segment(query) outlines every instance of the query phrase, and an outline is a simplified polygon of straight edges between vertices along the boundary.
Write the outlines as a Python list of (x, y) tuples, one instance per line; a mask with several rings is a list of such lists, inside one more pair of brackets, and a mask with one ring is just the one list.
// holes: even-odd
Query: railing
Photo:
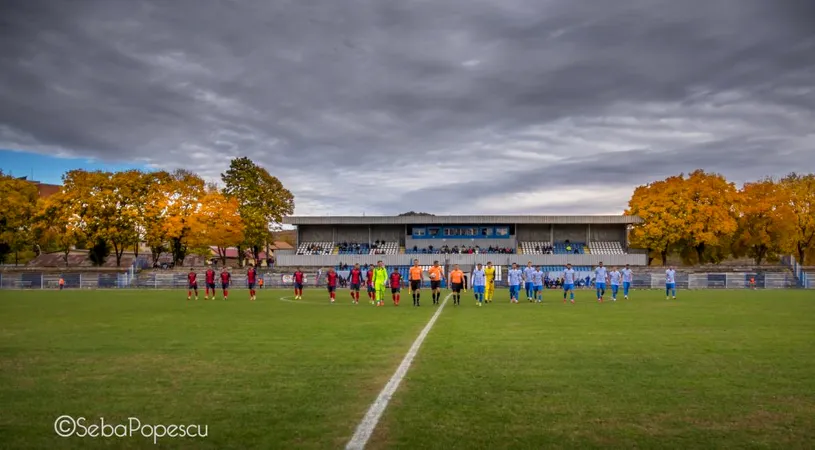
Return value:
[(407, 255), (278, 255), (276, 265), (290, 267), (323, 267), (334, 266), (341, 262), (350, 265), (357, 263), (362, 265), (374, 264), (381, 259), (386, 266), (412, 265), (413, 259), (419, 259), (420, 265), (430, 265), (437, 260), (467, 266), (478, 263), (486, 264), (489, 260), (498, 265), (506, 265), (516, 262), (524, 266), (529, 260), (535, 265), (564, 265), (568, 263), (579, 266), (593, 266), (601, 261), (608, 266), (613, 266), (629, 264), (635, 266), (644, 266), (647, 262), (647, 255), (596, 255), (590, 254), (568, 255), (527, 255), (505, 254), (415, 254)]
[[(131, 278), (129, 273), (91, 272), (89, 273), (68, 273), (63, 275), (66, 289), (142, 288), (153, 289), (186, 289), (188, 286), (186, 273), (162, 272), (142, 272)], [(760, 273), (746, 272), (724, 273), (679, 273), (676, 278), (677, 289), (741, 289), (750, 287), (750, 278), (754, 279), (756, 287), (762, 289), (775, 289), (794, 288), (799, 286), (794, 275), (782, 272)], [(33, 272), (0, 273), (0, 288), (11, 289), (57, 289), (59, 285), (59, 275)], [(664, 273), (635, 273), (632, 286), (639, 289), (664, 289), (665, 285)], [(268, 273), (259, 273), (266, 288), (290, 288), (293, 284), (292, 275), (288, 273)], [(313, 287), (326, 284), (324, 275), (314, 271), (306, 272), (306, 285)], [(230, 286), (238, 289), (247, 288), (246, 275), (242, 273), (234, 273)], [(500, 287), (507, 286), (499, 266), (496, 285)], [(203, 290), (205, 286), (203, 274), (199, 274), (198, 279), (199, 290)], [(581, 279), (582, 287), (588, 288), (592, 284), (585, 285), (585, 273)], [(556, 276), (560, 274), (550, 272), (549, 276)], [(806, 287), (813, 287), (807, 283)], [(216, 286), (220, 287), (219, 281)]]
[(797, 262), (794, 256), (791, 255), (782, 257), (782, 264), (787, 265), (793, 272), (798, 281), (798, 286), (805, 288), (811, 288), (815, 287), (815, 280), (810, 280), (808, 275), (805, 271), (803, 267)]

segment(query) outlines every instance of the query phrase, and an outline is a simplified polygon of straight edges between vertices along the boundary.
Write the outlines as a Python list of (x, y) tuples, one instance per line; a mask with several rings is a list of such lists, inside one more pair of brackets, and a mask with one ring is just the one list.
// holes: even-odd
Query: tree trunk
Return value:
[(665, 266), (667, 265), (667, 258), (668, 252), (666, 248), (665, 250), (661, 250), (660, 253), (662, 260), (662, 265)]
[(124, 249), (122, 245), (121, 249), (116, 241), (112, 241), (112, 243), (114, 248), (114, 252), (116, 260), (116, 266), (119, 267), (121, 266), (121, 259)]
[(799, 242), (797, 245), (798, 261), (799, 264), (803, 266), (805, 265), (806, 253), (807, 248), (804, 246)]
[(66, 267), (68, 267), (68, 258), (70, 251), (70, 247), (71, 246), (67, 247), (63, 250), (63, 256), (64, 262)]
[(217, 248), (219, 257), (223, 266), (225, 266), (227, 261), (227, 258), (226, 249), (227, 248), (218, 246)]
[(163, 247), (155, 247), (151, 246), (150, 249), (151, 249), (152, 265), (154, 267), (157, 265), (162, 252), (163, 252)]
[(139, 251), (140, 243), (138, 242), (134, 244), (134, 258), (138, 258), (139, 256)]
[(238, 267), (243, 267), (244, 253), (243, 247), (240, 245), (236, 246), (237, 251)]
[(700, 243), (694, 247), (697, 253), (697, 259), (698, 259), (697, 263), (701, 265), (702, 264), (704, 263), (704, 257), (705, 245), (704, 243)]
[(764, 245), (758, 245), (754, 250), (755, 254), (755, 258), (754, 258), (756, 266), (760, 266), (766, 255), (768, 251), (768, 248)]

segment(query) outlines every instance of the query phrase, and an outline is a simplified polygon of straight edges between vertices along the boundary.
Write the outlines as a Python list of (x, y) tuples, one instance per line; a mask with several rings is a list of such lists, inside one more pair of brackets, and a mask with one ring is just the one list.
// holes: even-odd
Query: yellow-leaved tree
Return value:
[(64, 262), (67, 266), (69, 253), (83, 238), (84, 234), (78, 227), (79, 217), (73, 211), (67, 196), (61, 191), (41, 201), (38, 213), (35, 219), (34, 228), (37, 241), (41, 246), (55, 249), (62, 253)]
[(735, 256), (746, 255), (754, 259), (756, 265), (760, 265), (764, 261), (777, 261), (782, 254), (791, 252), (794, 246), (793, 239), (795, 232), (795, 214), (789, 204), (788, 192), (785, 187), (771, 179), (766, 179), (761, 181), (750, 183), (745, 183), (739, 194), (738, 209), (738, 228), (733, 243), (733, 251)]
[(201, 222), (198, 218), (203, 206), (202, 202), (206, 193), (206, 185), (202, 178), (191, 172), (179, 169), (169, 174), (164, 173), (156, 174), (156, 181), (150, 195), (155, 197), (148, 202), (154, 210), (150, 213), (158, 220), (158, 224), (162, 228), (161, 233), (166, 240), (173, 256), (174, 264), (182, 266), (191, 245), (197, 245), (195, 239), (202, 234)]
[(18, 179), (0, 172), (0, 263), (5, 263), (9, 254), (14, 253), (16, 265), (18, 262), (18, 253), (32, 243), (31, 229), (37, 210), (37, 205), (39, 194), (35, 185), (23, 179)]
[(687, 233), (687, 211), (684, 181), (683, 176), (679, 175), (636, 188), (629, 202), (629, 207), (625, 214), (639, 216), (644, 222), (634, 226), (629, 237), (631, 247), (647, 249), (650, 261), (652, 252), (656, 252), (660, 255), (663, 264), (666, 264), (668, 254), (682, 239)]
[(227, 248), (239, 246), (244, 240), (244, 225), (239, 212), (239, 205), (236, 198), (228, 198), (216, 188), (211, 185), (202, 201), (202, 208), (199, 216), (202, 232), (200, 238), (200, 245), (215, 246), (222, 264), (226, 264)]
[(782, 179), (780, 183), (784, 188), (788, 199), (788, 203), (794, 214), (793, 224), (794, 230), (792, 237), (794, 251), (799, 263), (805, 266), (808, 262), (810, 255), (815, 253), (815, 174), (800, 175), (793, 173)]
[(701, 170), (697, 170), (690, 174), (684, 181), (683, 198), (682, 202), (685, 206), (687, 228), (682, 241), (686, 246), (695, 250), (698, 263), (707, 263), (708, 255), (705, 250), (720, 250), (729, 246), (729, 240), (737, 230), (737, 212), (738, 192), (736, 186), (728, 181), (720, 174), (707, 173)]

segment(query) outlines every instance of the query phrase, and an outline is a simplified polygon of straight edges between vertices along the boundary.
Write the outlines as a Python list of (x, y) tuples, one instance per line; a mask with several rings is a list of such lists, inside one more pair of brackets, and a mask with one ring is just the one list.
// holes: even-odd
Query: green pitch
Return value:
[[(375, 430), (367, 448), (808, 448), (815, 440), (815, 291), (679, 291), (679, 301), (666, 301), (661, 291), (634, 291), (631, 300), (597, 304), (591, 291), (578, 291), (576, 305), (564, 305), (558, 292), (548, 291), (543, 305), (507, 303), (507, 290), (498, 290), (496, 303), (479, 308), (468, 292), (457, 309), (448, 302)], [(257, 302), (249, 302), (247, 291), (232, 291), (229, 301), (186, 301), (186, 291), (0, 291), (0, 448), (155, 448), (152, 438), (57, 438), (53, 423), (61, 414), (87, 418), (87, 423), (127, 424), (130, 416), (147, 425), (207, 425), (206, 438), (159, 438), (159, 448), (342, 448), (434, 311), (426, 290), (418, 310), (405, 292), (400, 306), (371, 307), (364, 297), (354, 307), (346, 290), (338, 292), (338, 304), (330, 305), (323, 290), (306, 290), (304, 300), (293, 302), (290, 291), (259, 290)]]

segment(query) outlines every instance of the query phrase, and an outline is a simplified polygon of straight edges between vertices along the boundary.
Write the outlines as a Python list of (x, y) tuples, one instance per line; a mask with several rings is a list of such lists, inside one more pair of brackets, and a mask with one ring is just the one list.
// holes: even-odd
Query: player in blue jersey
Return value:
[(511, 268), (508, 272), (508, 281), (510, 293), (510, 303), (518, 303), (519, 294), (523, 276), (522, 271), (518, 269), (517, 263), (513, 263)]
[(617, 294), (618, 294), (621, 283), (622, 276), (621, 272), (614, 268), (609, 274), (609, 279), (612, 292), (612, 301), (616, 302), (617, 298)]
[(533, 273), (535, 270), (530, 260), (527, 265), (523, 270), (523, 274), (524, 286), (527, 300), (531, 303), (534, 299), (533, 297), (534, 289), (534, 284), (532, 279)]
[(537, 303), (542, 303), (543, 283), (544, 274), (541, 269), (538, 265), (532, 273), (533, 293), (535, 299)]
[(478, 263), (476, 267), (473, 271), (471, 275), (472, 282), (471, 283), (473, 290), (475, 296), (479, 307), (483, 305), (486, 288), (486, 275), (481, 263)]
[(568, 292), (570, 296), (571, 303), (575, 303), (574, 296), (574, 285), (576, 276), (576, 272), (572, 268), (571, 264), (567, 264), (565, 269), (563, 273), (563, 300), (565, 304)]
[(676, 300), (676, 272), (673, 266), (670, 266), (666, 271), (666, 300), (670, 299), (669, 298), (669, 293), (672, 294), (673, 299)]
[(628, 264), (626, 264), (625, 268), (621, 270), (623, 287), (624, 299), (628, 299), (629, 292), (633, 281), (633, 272), (630, 268)]
[(604, 267), (603, 262), (599, 262), (598, 266), (595, 270), (595, 284), (598, 302), (603, 302), (603, 297), (605, 293), (606, 287), (607, 275), (607, 269)]

